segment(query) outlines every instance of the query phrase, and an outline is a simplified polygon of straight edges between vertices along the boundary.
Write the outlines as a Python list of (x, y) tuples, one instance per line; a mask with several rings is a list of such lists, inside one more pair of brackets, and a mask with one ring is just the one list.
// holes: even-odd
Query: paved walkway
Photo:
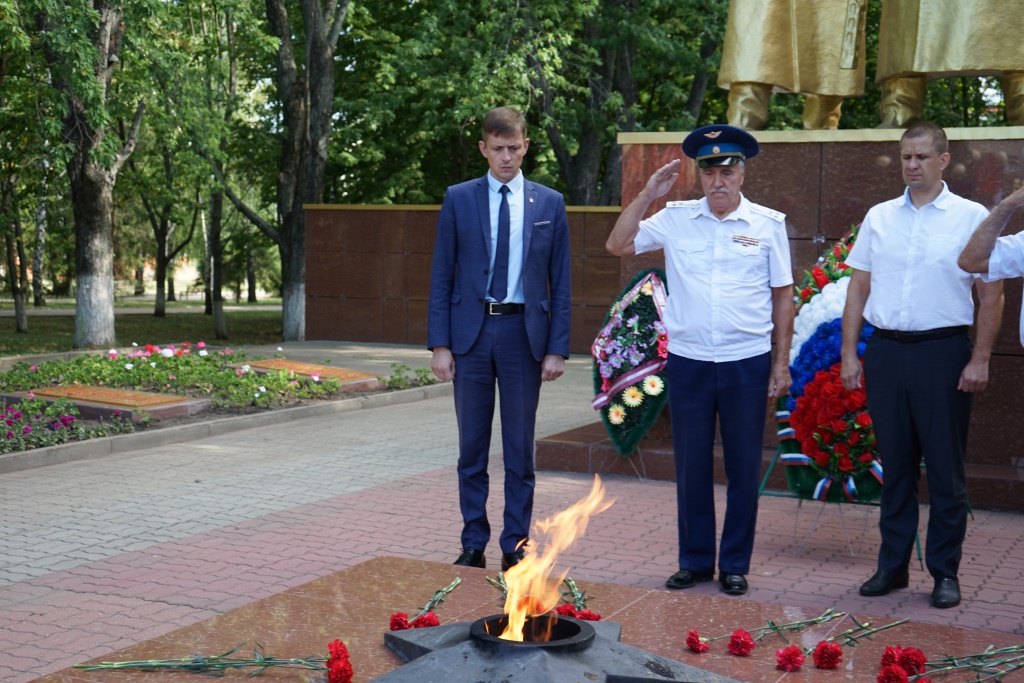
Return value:
[[(457, 555), (459, 524), (454, 467), (456, 440), (451, 396), (445, 395), (414, 402), (304, 419), (94, 459), (0, 475), (0, 680), (19, 683), (186, 625), (374, 557), (388, 555), (447, 562)], [(832, 606), (852, 612), (1024, 634), (1024, 515), (978, 511), (970, 525), (961, 574), (965, 603), (945, 612), (928, 607), (929, 577), (914, 567), (909, 589), (871, 600), (857, 595), (857, 585), (872, 573), (877, 545), (877, 508), (798, 504), (793, 499), (763, 498), (749, 594), (739, 599), (822, 609)], [(676, 542), (674, 484), (612, 477), (605, 482), (615, 505), (592, 521), (585, 537), (564, 559), (576, 579), (658, 588), (675, 569)], [(538, 420), (539, 437), (593, 422), (590, 366), (586, 359), (572, 359), (564, 378), (544, 386)], [(309, 343), (283, 345), (286, 357), (386, 374), (394, 362), (416, 369), (430, 364), (427, 351), (403, 346)], [(585, 496), (593, 479), (585, 475), (540, 473), (535, 518), (546, 517)], [(492, 519), (500, 519), (500, 468), (493, 469)], [(500, 559), (494, 543), (487, 553), (492, 569)], [(696, 593), (717, 594), (714, 583), (693, 588)], [(720, 521), (725, 488), (716, 487)], [(600, 595), (593, 596), (592, 608), (600, 612)], [(276, 346), (256, 351), (273, 356)], [(426, 595), (441, 586), (423, 586)]]

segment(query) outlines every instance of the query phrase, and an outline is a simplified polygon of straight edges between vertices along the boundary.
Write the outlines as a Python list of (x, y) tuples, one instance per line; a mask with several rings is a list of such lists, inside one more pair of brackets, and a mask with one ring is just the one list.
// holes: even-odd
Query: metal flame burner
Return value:
[[(545, 615), (528, 620), (523, 642), (503, 640), (498, 637), (508, 623), (505, 614), (459, 624), (385, 633), (385, 644), (408, 663), (374, 681), (381, 683), (471, 683), (494, 682), (565, 683), (569, 681), (616, 683), (739, 683), (732, 679), (699, 669), (619, 642), (621, 627), (613, 622), (587, 622), (554, 615)], [(553, 619), (551, 640), (531, 640), (549, 625)]]
[(585, 621), (559, 617), (553, 614), (536, 615), (528, 618), (524, 625), (524, 641), (503, 640), (500, 635), (508, 625), (508, 616), (503, 614), (480, 619), (471, 625), (470, 632), (471, 637), (486, 646), (501, 647), (538, 647), (550, 651), (578, 652), (586, 649), (594, 641), (596, 634), (593, 627)]

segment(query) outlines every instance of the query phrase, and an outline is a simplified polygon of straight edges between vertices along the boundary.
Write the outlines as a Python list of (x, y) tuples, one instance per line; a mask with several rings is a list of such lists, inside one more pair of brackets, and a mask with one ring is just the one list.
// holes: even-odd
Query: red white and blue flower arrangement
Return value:
[[(883, 472), (863, 386), (851, 392), (844, 389), (840, 380), (843, 312), (852, 269), (844, 264), (856, 238), (857, 227), (848, 236), (832, 247), (823, 255), (797, 288), (796, 299), (798, 307), (790, 358), (793, 383), (789, 397), (779, 402), (777, 414), (780, 442), (780, 460), (784, 465), (790, 491), (803, 498), (832, 502), (871, 502), (881, 495)], [(865, 323), (858, 345), (858, 356), (862, 357), (873, 327)]]
[(665, 370), (668, 354), (668, 337), (663, 321), (663, 313), (667, 299), (664, 273), (657, 269), (649, 269), (637, 275), (612, 306), (593, 345), (595, 397), (592, 402), (594, 409), (599, 410), (613, 445), (622, 456), (629, 456), (654, 423), (667, 401)]

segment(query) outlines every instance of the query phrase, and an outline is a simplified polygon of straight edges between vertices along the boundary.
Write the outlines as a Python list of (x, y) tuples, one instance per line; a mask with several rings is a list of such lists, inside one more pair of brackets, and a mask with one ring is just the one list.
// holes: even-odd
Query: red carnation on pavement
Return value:
[(825, 641), (821, 641), (816, 647), (813, 653), (813, 659), (815, 667), (822, 669), (836, 669), (842, 659), (842, 649), (839, 645)]
[(883, 667), (876, 679), (878, 683), (910, 683), (907, 674), (901, 666), (897, 665), (889, 665)]
[(903, 648), (898, 645), (894, 647), (890, 646), (886, 646), (881, 659), (881, 665), (883, 668), (887, 666), (899, 666), (905, 671), (908, 677), (924, 673), (927, 659), (923, 652), (920, 649), (912, 647)]
[(436, 614), (432, 612), (426, 612), (409, 622), (409, 627), (414, 628), (421, 628), (439, 626), (440, 624), (439, 620)]
[(578, 611), (575, 618), (582, 620), (593, 621), (601, 621), (601, 614), (595, 613), (588, 609), (584, 609), (579, 611)]
[(755, 644), (750, 634), (746, 631), (742, 629), (737, 629), (731, 636), (728, 648), (729, 652), (738, 656), (748, 656), (755, 646)]
[(686, 643), (690, 650), (696, 653), (701, 653), (705, 652), (709, 649), (709, 645), (701, 640), (699, 636), (698, 631), (695, 629), (690, 631), (686, 639)]
[(790, 672), (796, 671), (800, 670), (805, 659), (801, 648), (795, 645), (791, 645), (776, 651), (777, 668)]
[(411, 628), (407, 614), (399, 612), (391, 614), (390, 623), (390, 631), (394, 631), (407, 630)]
[(353, 675), (353, 669), (349, 660), (349, 653), (346, 647), (342, 641), (336, 639), (328, 644), (329, 657), (326, 663), (328, 670), (328, 677), (329, 683), (351, 683)]

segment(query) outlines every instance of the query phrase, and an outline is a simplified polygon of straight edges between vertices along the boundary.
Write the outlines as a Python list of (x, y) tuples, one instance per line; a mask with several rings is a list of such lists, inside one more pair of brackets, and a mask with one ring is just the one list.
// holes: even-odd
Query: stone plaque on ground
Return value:
[(96, 386), (71, 385), (32, 390), (35, 395), (50, 398), (64, 398), (74, 401), (84, 401), (136, 408), (144, 408), (184, 402), (189, 399), (185, 397), (150, 392), (120, 389)]
[(304, 377), (310, 377), (317, 375), (324, 378), (328, 377), (336, 379), (343, 383), (356, 380), (376, 379), (375, 375), (370, 373), (303, 362), (283, 359), (271, 359), (250, 362), (249, 365), (253, 368), (268, 370), (287, 370)]

